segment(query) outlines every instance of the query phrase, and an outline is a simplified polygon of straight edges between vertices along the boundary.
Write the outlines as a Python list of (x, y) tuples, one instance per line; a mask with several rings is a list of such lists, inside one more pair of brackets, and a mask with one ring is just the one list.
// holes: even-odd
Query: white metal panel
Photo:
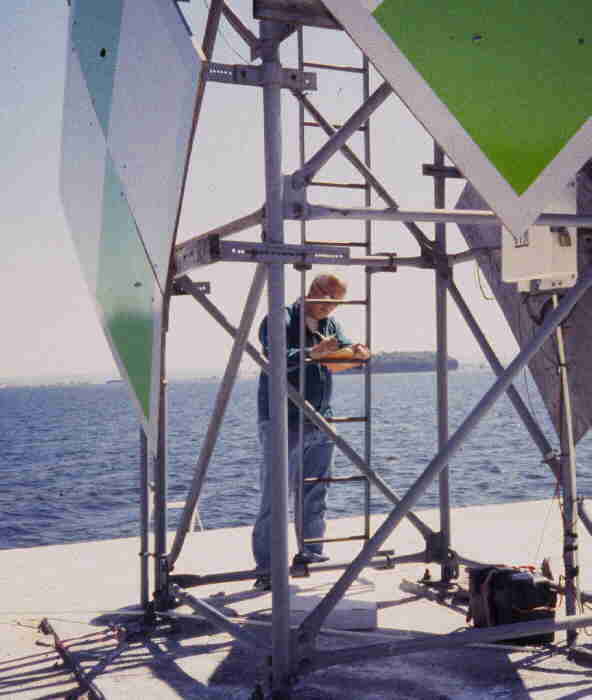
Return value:
[(189, 143), (201, 64), (186, 27), (173, 0), (126, 0), (124, 4), (114, 85), (108, 144), (140, 233), (160, 283), (164, 289), (174, 236)]
[(67, 63), (67, 70), (64, 100), (60, 188), (62, 201), (85, 279), (92, 296), (96, 295), (98, 255), (102, 224), (103, 190), (107, 149), (103, 133), (90, 100), (85, 81), (76, 55), (72, 55)]

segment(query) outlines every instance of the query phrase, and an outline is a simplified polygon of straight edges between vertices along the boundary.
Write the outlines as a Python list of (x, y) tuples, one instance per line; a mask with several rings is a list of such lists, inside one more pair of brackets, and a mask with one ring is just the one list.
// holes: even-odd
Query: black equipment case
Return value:
[[(468, 620), (472, 619), (475, 627), (485, 627), (544, 619), (554, 619), (558, 593), (551, 587), (551, 580), (523, 569), (500, 567), (476, 567), (468, 569), (470, 594)], [(554, 632), (509, 640), (500, 640), (500, 643), (507, 643), (527, 645), (550, 643), (554, 641)]]

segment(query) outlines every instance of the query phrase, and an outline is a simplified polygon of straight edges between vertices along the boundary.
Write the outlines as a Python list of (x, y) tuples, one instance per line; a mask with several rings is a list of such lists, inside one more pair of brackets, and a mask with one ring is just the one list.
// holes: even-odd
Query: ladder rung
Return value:
[(306, 544), (328, 543), (339, 542), (353, 541), (362, 540), (367, 540), (366, 535), (353, 535), (355, 536), (332, 538), (323, 538), (305, 539), (302, 541)]
[(310, 187), (311, 186), (333, 188), (353, 189), (364, 190), (368, 189), (368, 185), (364, 183), (340, 183), (336, 182), (316, 181), (312, 181), (308, 183)]
[(315, 477), (305, 478), (303, 481), (306, 483), (330, 483), (343, 482), (362, 481), (367, 480), (367, 477), (363, 475), (350, 475), (352, 476), (334, 477)]
[(340, 66), (336, 65), (319, 63), (315, 62), (303, 62), (303, 66), (306, 67), (317, 68), (331, 70), (347, 72), (360, 73), (364, 73), (365, 71), (364, 67), (346, 66)]
[(364, 415), (359, 417), (337, 417), (329, 418), (327, 422), (336, 423), (346, 423), (361, 422), (365, 422), (368, 420)]

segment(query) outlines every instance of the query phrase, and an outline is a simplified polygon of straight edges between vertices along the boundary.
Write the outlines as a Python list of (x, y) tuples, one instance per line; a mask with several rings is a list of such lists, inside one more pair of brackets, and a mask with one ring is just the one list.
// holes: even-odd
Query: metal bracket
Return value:
[(213, 235), (193, 240), (183, 247), (181, 251), (174, 254), (174, 262), (176, 270), (187, 270), (197, 266), (201, 266), (211, 264), (220, 260), (220, 238), (216, 235)]
[[(175, 261), (176, 269), (186, 270), (215, 263), (221, 261), (256, 262), (283, 262), (289, 264), (338, 264), (350, 258), (350, 249), (335, 246), (317, 245), (299, 245), (233, 241), (221, 241), (218, 235), (213, 235), (205, 238), (195, 240), (184, 246), (181, 252), (176, 254)], [(203, 291), (208, 294), (210, 287), (206, 287)]]
[[(206, 77), (209, 81), (262, 87), (265, 83), (263, 70), (261, 66), (216, 63), (211, 61), (207, 66)], [(317, 87), (316, 73), (302, 72), (296, 69), (282, 68), (279, 72), (280, 87), (302, 91), (315, 91)]]
[(448, 256), (444, 254), (437, 250), (431, 251), (433, 265), (435, 270), (441, 275), (443, 279), (448, 280), (452, 279), (453, 270), (449, 263)]
[(309, 206), (306, 199), (306, 188), (298, 188), (294, 187), (294, 181), (292, 175), (283, 176), (283, 210), (284, 218), (288, 219), (305, 220), (307, 216)]
[(386, 570), (389, 569), (394, 569), (396, 564), (394, 554), (395, 556), (395, 551), (392, 549), (388, 550), (382, 550), (377, 552), (377, 556), (384, 557), (384, 564), (381, 568)]
[[(211, 286), (210, 282), (204, 281), (206, 282), (193, 282), (193, 290), (200, 293), (205, 294), (211, 294)], [(189, 296), (190, 292), (183, 288), (178, 285), (176, 281), (173, 281), (173, 295), (178, 296)]]
[(318, 245), (310, 245), (279, 244), (233, 241), (220, 242), (219, 260), (246, 262), (283, 262), (289, 264), (338, 264), (350, 258), (350, 251), (341, 247)]
[(260, 20), (268, 20), (292, 23), (296, 25), (306, 25), (341, 30), (342, 26), (338, 22), (327, 10), (322, 3), (317, 0), (296, 3), (283, 0), (253, 0), (253, 18)]
[(445, 579), (449, 580), (458, 578), (459, 574), (459, 563), (457, 553), (453, 550), (443, 546), (443, 538), (441, 532), (436, 532), (426, 538), (425, 563), (436, 562), (443, 566), (446, 571)]
[(397, 253), (380, 253), (377, 255), (383, 255), (389, 257), (389, 264), (381, 266), (366, 266), (365, 271), (370, 274), (378, 273), (383, 272), (397, 272), (398, 270), (396, 261), (397, 259)]
[(166, 554), (164, 555), (159, 555), (159, 568), (164, 574), (164, 584), (162, 588), (154, 592), (154, 604), (156, 612), (169, 610), (174, 604), (174, 598), (170, 592), (169, 577), (170, 573), (168, 563), (168, 558)]

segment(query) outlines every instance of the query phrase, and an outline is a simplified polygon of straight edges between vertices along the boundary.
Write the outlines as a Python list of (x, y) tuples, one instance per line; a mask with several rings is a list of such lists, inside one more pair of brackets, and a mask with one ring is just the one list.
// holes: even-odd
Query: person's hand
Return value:
[(361, 343), (357, 343), (351, 346), (354, 358), (362, 360), (368, 360), (370, 357), (370, 353), (367, 347)]
[(319, 343), (312, 347), (309, 354), (310, 354), (311, 359), (316, 360), (320, 359), (325, 355), (335, 351), (340, 347), (337, 339), (335, 336), (326, 336)]

